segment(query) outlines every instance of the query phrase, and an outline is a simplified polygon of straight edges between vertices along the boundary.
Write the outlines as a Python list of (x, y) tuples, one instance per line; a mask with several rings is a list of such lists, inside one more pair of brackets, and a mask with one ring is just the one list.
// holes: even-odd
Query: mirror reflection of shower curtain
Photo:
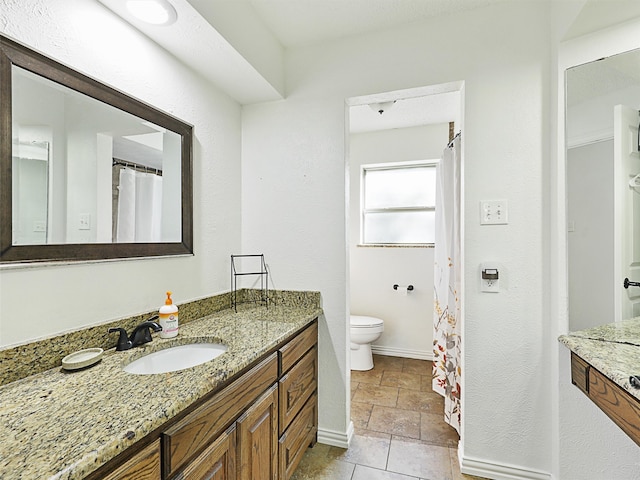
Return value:
[(460, 433), (461, 415), (460, 395), (461, 391), (461, 339), (460, 296), (461, 276), (460, 253), (460, 171), (461, 164), (459, 134), (444, 151), (443, 157), (437, 168), (436, 211), (436, 231), (434, 277), (434, 356), (432, 389), (445, 397), (444, 420)]
[(136, 171), (129, 168), (121, 168), (119, 176), (119, 186), (116, 241), (121, 243), (144, 242), (156, 242), (161, 240), (162, 176), (149, 173)]

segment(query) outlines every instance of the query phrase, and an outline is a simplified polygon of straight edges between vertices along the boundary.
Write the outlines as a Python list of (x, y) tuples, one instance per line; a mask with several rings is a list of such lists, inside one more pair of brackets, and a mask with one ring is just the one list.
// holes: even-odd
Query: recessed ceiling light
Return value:
[(166, 0), (127, 0), (126, 5), (129, 12), (138, 19), (147, 23), (155, 25), (168, 25), (175, 22), (177, 18), (177, 13), (174, 7)]

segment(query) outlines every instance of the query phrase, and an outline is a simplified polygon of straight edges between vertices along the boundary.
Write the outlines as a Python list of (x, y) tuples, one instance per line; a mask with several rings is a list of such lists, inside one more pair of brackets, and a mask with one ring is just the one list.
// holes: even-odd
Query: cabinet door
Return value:
[(213, 441), (244, 412), (252, 405), (255, 401), (277, 378), (277, 358), (274, 352), (247, 373), (219, 392), (212, 398), (172, 426), (163, 433), (163, 458), (165, 475), (169, 477), (181, 470), (198, 453)]
[(236, 453), (236, 429), (235, 424), (224, 433), (200, 454), (194, 461), (190, 463), (184, 471), (175, 478), (175, 480), (235, 480), (236, 471), (235, 467)]
[(111, 472), (102, 477), (105, 480), (160, 480), (161, 476), (160, 457), (160, 441), (157, 440)]
[(239, 418), (237, 422), (238, 480), (277, 480), (278, 426), (278, 415), (277, 411), (278, 399), (277, 383), (268, 390)]

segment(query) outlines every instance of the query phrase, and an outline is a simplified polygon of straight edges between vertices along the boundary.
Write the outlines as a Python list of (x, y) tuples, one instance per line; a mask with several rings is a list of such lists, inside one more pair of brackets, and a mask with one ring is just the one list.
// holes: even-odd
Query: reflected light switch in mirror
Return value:
[(91, 214), (85, 213), (87, 214), (80, 214), (79, 217), (79, 225), (78, 229), (81, 230), (90, 230), (91, 226)]

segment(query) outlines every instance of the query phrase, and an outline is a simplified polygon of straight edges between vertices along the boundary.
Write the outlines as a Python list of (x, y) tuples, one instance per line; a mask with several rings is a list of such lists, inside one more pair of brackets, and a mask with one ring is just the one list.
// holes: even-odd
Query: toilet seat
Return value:
[(384, 323), (382, 319), (367, 316), (363, 316), (351, 315), (350, 320), (350, 326), (353, 328), (378, 328), (384, 325)]

